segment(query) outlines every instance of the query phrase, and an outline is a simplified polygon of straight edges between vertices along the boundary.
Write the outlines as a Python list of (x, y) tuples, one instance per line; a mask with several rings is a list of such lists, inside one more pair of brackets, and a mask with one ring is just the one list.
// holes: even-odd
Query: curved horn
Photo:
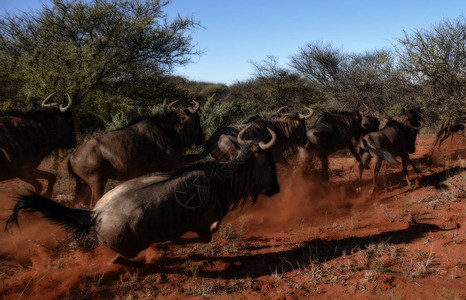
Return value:
[(172, 106), (173, 105), (180, 100), (176, 100), (168, 104), (167, 109), (168, 110), (170, 110)]
[(369, 114), (370, 110), (366, 104), (364, 103), (362, 104), (366, 107), (366, 111), (364, 112), (359, 111), (360, 115), (366, 116), (365, 115)]
[(409, 104), (408, 104), (402, 107), (402, 113), (405, 113), (408, 108)]
[(276, 112), (277, 115), (279, 115), (281, 111), (287, 108), (289, 106), (283, 106), (279, 108)]
[(298, 115), (300, 119), (308, 119), (313, 115), (315, 111), (312, 109), (308, 107), (304, 107), (309, 111), (309, 114), (305, 115), (303, 115), (299, 113)]
[(192, 115), (193, 114), (194, 114), (198, 112), (200, 107), (200, 106), (199, 102), (198, 102), (194, 100), (191, 100), (195, 103), (195, 107), (193, 108), (188, 108), (188, 109)]
[(237, 138), (238, 143), (241, 144), (246, 144), (252, 141), (248, 140), (243, 140), (242, 137), (243, 135), (246, 131), (251, 125), (248, 125), (248, 126), (241, 130), (238, 135)]
[(392, 119), (385, 111), (384, 109), (379, 109), (379, 113), (381, 110), (382, 112), (385, 116), (387, 118), (390, 120)]
[(343, 110), (346, 106), (348, 104), (345, 103), (338, 111), (339, 113), (343, 111)]
[(267, 129), (271, 135), (271, 140), (267, 143), (261, 142), (260, 141), (258, 146), (264, 151), (271, 148), (275, 142), (277, 137), (275, 132), (269, 128), (267, 128)]
[(42, 107), (49, 107), (54, 105), (52, 104), (46, 104), (46, 102), (56, 93), (54, 92), (53, 92), (44, 99), (41, 104)]
[(68, 104), (65, 106), (62, 105), (64, 104), (60, 104), (59, 108), (60, 112), (64, 113), (65, 112), (72, 106), (72, 100), (68, 93), (67, 95), (68, 100)]

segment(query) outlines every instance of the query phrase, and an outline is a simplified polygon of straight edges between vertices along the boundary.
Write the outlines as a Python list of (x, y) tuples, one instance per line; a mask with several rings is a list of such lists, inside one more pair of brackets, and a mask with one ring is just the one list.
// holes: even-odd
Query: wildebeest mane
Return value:
[(142, 121), (149, 120), (153, 122), (154, 123), (161, 124), (167, 122), (168, 119), (179, 119), (179, 116), (176, 110), (165, 110), (164, 111), (157, 113), (154, 115), (140, 116), (132, 120), (127, 124), (119, 128), (110, 131), (116, 131), (128, 128)]
[(350, 125), (351, 121), (356, 117), (358, 116), (357, 112), (350, 112), (344, 111), (342, 112), (325, 112), (317, 118), (312, 127), (313, 127), (320, 123), (325, 122), (325, 120), (330, 119), (335, 119), (348, 125)]
[(155, 185), (164, 183), (173, 180), (186, 180), (191, 177), (194, 173), (203, 174), (209, 178), (205, 181), (210, 183), (209, 187), (211, 196), (217, 198), (217, 202), (222, 201), (226, 203), (218, 203), (224, 208), (232, 210), (240, 205), (244, 206), (250, 198), (252, 194), (248, 187), (252, 180), (252, 171), (250, 167), (255, 158), (250, 150), (250, 145), (244, 145), (240, 154), (236, 159), (224, 163), (213, 161), (193, 164), (185, 166), (170, 173), (165, 173), (166, 178), (154, 184)]
[(245, 139), (251, 139), (258, 140), (259, 137), (258, 134), (264, 134), (261, 136), (267, 140), (260, 140), (266, 142), (270, 138), (270, 134), (268, 133), (267, 128), (269, 128), (274, 131), (277, 136), (277, 141), (286, 147), (295, 146), (294, 141), (290, 140), (293, 130), (293, 122), (298, 121), (287, 117), (278, 117), (270, 119), (266, 118), (258, 117), (255, 118), (251, 127), (247, 130), (244, 135)]
[(395, 122), (406, 128), (411, 127), (409, 126), (414, 126), (416, 127), (421, 125), (419, 121), (420, 121), (420, 116), (416, 111), (415, 113), (414, 111), (409, 114), (400, 114), (392, 117), (387, 123), (387, 125), (389, 124), (393, 124), (393, 122)]

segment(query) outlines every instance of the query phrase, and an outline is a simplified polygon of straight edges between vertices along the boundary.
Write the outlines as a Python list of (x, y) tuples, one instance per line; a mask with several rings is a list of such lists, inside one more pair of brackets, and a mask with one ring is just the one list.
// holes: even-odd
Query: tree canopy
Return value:
[(1, 89), (0, 101), (10, 101), (14, 99), (18, 101), (40, 98), (54, 90), (61, 94), (69, 93), (76, 104), (87, 101), (96, 96), (96, 92), (114, 94), (118, 91), (124, 91), (123, 87), (134, 86), (148, 80), (153, 80), (178, 65), (183, 65), (191, 61), (192, 57), (200, 54), (193, 44), (190, 33), (200, 24), (191, 18), (178, 16), (171, 19), (163, 11), (169, 1), (152, 0), (148, 1), (100, 0), (87, 1), (76, 0), (54, 0), (51, 7), (43, 6), (42, 10), (17, 16), (6, 15), (0, 21), (0, 33), (1, 81), (9, 83), (8, 87)]

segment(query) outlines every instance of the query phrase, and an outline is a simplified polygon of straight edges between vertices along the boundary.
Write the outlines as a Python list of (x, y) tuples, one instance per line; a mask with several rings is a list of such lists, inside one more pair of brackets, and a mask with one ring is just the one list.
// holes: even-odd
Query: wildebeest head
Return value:
[(394, 116), (393, 119), (394, 119), (401, 124), (407, 128), (417, 133), (422, 126), (421, 119), (421, 115), (419, 111), (414, 109), (409, 108), (408, 110), (407, 105), (402, 108), (402, 110), (401, 114)]
[(369, 116), (362, 116), (361, 121), (361, 136), (363, 136), (368, 133), (371, 132), (377, 131), (379, 129), (380, 123), (379, 119), (375, 117)]
[(291, 131), (289, 134), (291, 140), (295, 141), (296, 145), (303, 146), (307, 143), (306, 131), (305, 120), (311, 118), (315, 111), (309, 107), (305, 107), (308, 112), (307, 114), (295, 113), (281, 113), (288, 106), (281, 106), (276, 112), (277, 117), (285, 119), (290, 123), (289, 127)]
[(421, 116), (420, 112), (414, 109), (408, 109), (406, 104), (402, 109), (402, 113), (393, 117), (395, 121), (402, 125), (402, 129), (409, 138), (409, 147), (408, 152), (411, 153), (415, 152), (415, 140), (418, 133), (422, 126), (421, 120)]
[(243, 140), (243, 136), (248, 128), (246, 126), (238, 135), (238, 142), (242, 149), (238, 158), (243, 157), (250, 160), (253, 165), (252, 177), (251, 179), (254, 183), (252, 189), (252, 194), (255, 195), (253, 202), (255, 202), (255, 198), (260, 194), (264, 194), (267, 196), (271, 196), (278, 193), (280, 191), (276, 173), (276, 169), (273, 156), (268, 150), (273, 146), (277, 138), (275, 132), (268, 128), (271, 138), (269, 142), (259, 142), (248, 140)]
[[(188, 107), (190, 108), (179, 108), (177, 112), (181, 120), (182, 127), (181, 130), (184, 135), (186, 144), (189, 145), (194, 144), (198, 146), (205, 143), (205, 137), (201, 126), (199, 114), (197, 112), (199, 111), (200, 105), (197, 101), (193, 100), (195, 104), (194, 108)], [(176, 103), (178, 100), (172, 102), (168, 105), (167, 109), (171, 109), (174, 103)]]
[(54, 103), (47, 103), (53, 97), (55, 93), (52, 93), (42, 101), (41, 105), (49, 116), (51, 116), (54, 120), (55, 125), (51, 128), (52, 132), (52, 143), (54, 143), (54, 147), (57, 148), (68, 149), (76, 147), (76, 140), (74, 120), (72, 112), (70, 110), (73, 104), (71, 97), (67, 93), (68, 102), (66, 106), (62, 104)]
[(370, 109), (368, 108), (366, 104), (364, 104), (364, 105), (366, 109), (365, 111), (360, 111), (358, 110), (356, 114), (356, 123), (360, 123), (359, 124), (355, 124), (353, 125), (360, 128), (361, 136), (363, 136), (368, 133), (370, 132), (377, 131), (379, 128), (379, 121), (377, 118), (367, 115), (370, 113)]

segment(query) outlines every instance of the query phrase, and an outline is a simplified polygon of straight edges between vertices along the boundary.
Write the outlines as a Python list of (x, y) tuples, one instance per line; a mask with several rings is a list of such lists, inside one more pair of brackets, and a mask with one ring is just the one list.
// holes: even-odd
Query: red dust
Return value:
[[(426, 157), (434, 140), (434, 136), (419, 136), (417, 143), (417, 151), (412, 157), (423, 173), (417, 176), (410, 168), (410, 177), (416, 187), (407, 187), (400, 168), (383, 165), (379, 178), (380, 191), (373, 195), (367, 193), (371, 183), (371, 171), (365, 170), (362, 194), (357, 194), (357, 170), (354, 159), (343, 151), (330, 157), (331, 179), (329, 183), (321, 182), (314, 175), (302, 176), (300, 169), (280, 170), (279, 179), (282, 191), (273, 197), (260, 197), (255, 205), (249, 204), (228, 214), (211, 243), (178, 246), (168, 243), (152, 248), (145, 254), (146, 264), (138, 267), (114, 265), (110, 263), (116, 253), (102, 246), (88, 252), (80, 251), (68, 235), (36, 213), (22, 213), (19, 217), (20, 228), (13, 227), (9, 232), (0, 231), (0, 294), (3, 299), (45, 299), (66, 298), (77, 299), (138, 298), (166, 298), (170, 299), (197, 298), (244, 299), (333, 298), (378, 299), (383, 298), (422, 299), (466, 299), (466, 253), (463, 246), (466, 241), (466, 191), (466, 143), (464, 138), (456, 136), (452, 142), (446, 141), (434, 159)], [(13, 195), (24, 186), (19, 180), (0, 181), (0, 220), (4, 223), (14, 204)]]

